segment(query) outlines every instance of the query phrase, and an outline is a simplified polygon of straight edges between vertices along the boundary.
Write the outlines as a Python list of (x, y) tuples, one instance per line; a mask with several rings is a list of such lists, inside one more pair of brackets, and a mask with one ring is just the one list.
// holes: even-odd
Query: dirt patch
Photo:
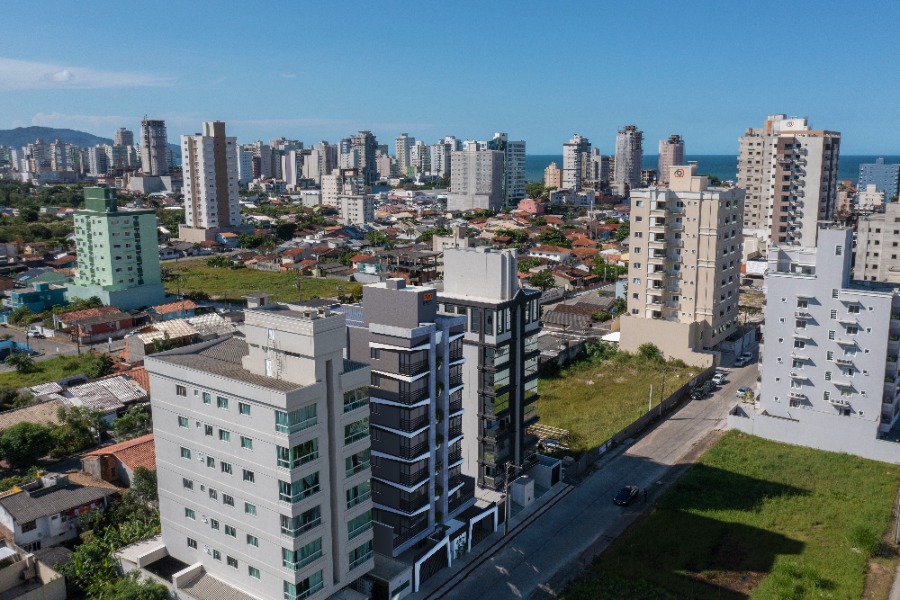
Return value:
[(751, 571), (705, 571), (694, 575), (696, 580), (710, 586), (740, 594), (749, 597), (751, 593), (768, 574), (764, 573)]
[(862, 596), (862, 600), (887, 600), (891, 589), (895, 573), (894, 567), (895, 563), (892, 562), (887, 565), (874, 561), (869, 563), (864, 591)]

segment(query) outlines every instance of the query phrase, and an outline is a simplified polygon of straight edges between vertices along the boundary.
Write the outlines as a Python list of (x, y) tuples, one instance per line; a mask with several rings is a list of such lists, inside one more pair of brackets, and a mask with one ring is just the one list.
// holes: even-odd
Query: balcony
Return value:
[(449, 354), (449, 359), (451, 362), (459, 360), (463, 358), (463, 351), (461, 347), (459, 349), (451, 350)]
[(810, 313), (806, 311), (801, 311), (799, 310), (795, 312), (795, 318), (800, 319), (811, 319), (812, 317), (811, 313)]
[(410, 376), (417, 375), (426, 371), (430, 368), (430, 365), (428, 359), (411, 362), (401, 362), (399, 366), (399, 373), (403, 375)]
[[(403, 418), (399, 419), (396, 423), (396, 429), (407, 432), (411, 432), (416, 431), (426, 426), (430, 421), (429, 415), (427, 413), (421, 416), (409, 419)], [(382, 423), (374, 423), (374, 418), (372, 423), (380, 425)], [(389, 426), (388, 424), (384, 424), (384, 426)]]
[(835, 360), (835, 363), (840, 366), (853, 366), (853, 363), (854, 364), (852, 360), (847, 358), (840, 358)]
[(451, 415), (459, 412), (463, 410), (463, 404), (461, 399), (455, 401), (451, 401), (449, 405), (449, 411)]
[[(425, 387), (414, 389), (404, 389), (402, 388), (397, 397), (399, 402), (403, 404), (411, 405), (429, 397), (429, 389)], [(373, 395), (377, 396), (377, 392)]]
[(416, 498), (410, 499), (400, 499), (394, 507), (392, 504), (391, 508), (395, 508), (404, 513), (410, 515), (415, 513), (419, 510), (428, 505), (429, 501), (428, 494), (422, 494)]
[(372, 558), (374, 554), (374, 550), (369, 550), (367, 553), (361, 556), (349, 564), (349, 570), (351, 571), (356, 568), (360, 566)]
[(455, 375), (451, 375), (449, 379), (449, 384), (451, 388), (456, 387), (462, 385), (463, 380), (462, 378), (462, 374)]
[(826, 401), (835, 406), (846, 407), (850, 406), (850, 402), (849, 399), (841, 397), (836, 398), (830, 398)]
[(416, 458), (428, 452), (429, 448), (429, 443), (426, 441), (410, 446), (401, 446), (395, 451), (394, 455), (404, 459), (411, 459)]
[(429, 477), (428, 469), (424, 468), (412, 473), (400, 473), (396, 482), (407, 487), (411, 487), (424, 481)]
[(462, 435), (462, 427), (460, 426), (458, 427), (451, 427), (448, 432), (448, 439), (453, 439)]
[(448, 465), (452, 465), (462, 460), (462, 450), (457, 450), (450, 453), (447, 459)]
[(791, 399), (795, 399), (802, 400), (807, 398), (806, 394), (799, 392), (792, 391), (788, 394)]

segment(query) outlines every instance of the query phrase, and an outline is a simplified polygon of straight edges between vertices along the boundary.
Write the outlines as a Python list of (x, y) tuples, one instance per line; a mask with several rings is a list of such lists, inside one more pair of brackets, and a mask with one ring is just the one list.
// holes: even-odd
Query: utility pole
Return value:
[(663, 366), (662, 386), (659, 407), (659, 416), (661, 419), (662, 411), (662, 405), (666, 398), (665, 395), (665, 386), (666, 382), (667, 366), (664, 361)]

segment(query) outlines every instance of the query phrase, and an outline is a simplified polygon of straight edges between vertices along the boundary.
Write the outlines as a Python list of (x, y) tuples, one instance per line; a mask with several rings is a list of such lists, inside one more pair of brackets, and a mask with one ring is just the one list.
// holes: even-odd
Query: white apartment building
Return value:
[(616, 142), (615, 166), (613, 186), (615, 193), (623, 196), (628, 194), (630, 190), (640, 187), (643, 152), (642, 147), (643, 132), (633, 125), (628, 125), (618, 132)]
[(857, 230), (853, 276), (856, 280), (884, 282), (900, 285), (900, 205), (896, 202), (889, 202), (883, 206), (884, 212), (860, 216), (857, 222)]
[(591, 145), (588, 139), (576, 134), (574, 134), (572, 139), (563, 144), (563, 162), (561, 178), (561, 188), (570, 190), (579, 191), (583, 187), (586, 164), (590, 161)]
[(415, 138), (410, 136), (406, 133), (402, 133), (395, 139), (395, 154), (397, 162), (397, 170), (401, 177), (409, 177), (415, 175), (410, 173), (411, 159), (410, 153), (416, 142)]
[(206, 590), (200, 597), (247, 598), (262, 600), (326, 599), (373, 569), (373, 546), (368, 391), (370, 367), (344, 359), (347, 335), (344, 315), (302, 306), (267, 303), (264, 296), (251, 298), (246, 312), (245, 336), (213, 340), (146, 357), (146, 365), (151, 378), (162, 543), (147, 546), (143, 557), (133, 557), (138, 566), (168, 555), (186, 565), (175, 583), (180, 597), (196, 598), (194, 590)]
[(179, 233), (181, 240), (194, 242), (214, 239), (216, 233), (236, 227), (241, 224), (239, 208), (237, 151), (236, 138), (225, 136), (225, 122), (204, 122), (202, 133), (181, 136), (185, 225), (181, 226)]
[(900, 296), (893, 285), (850, 281), (852, 231), (848, 228), (827, 225), (819, 229), (817, 248), (782, 246), (769, 248), (766, 278), (765, 343), (760, 354), (761, 380), (756, 404), (739, 404), (730, 413), (729, 426), (773, 440), (851, 454), (900, 464), (900, 444), (884, 438), (900, 439), (897, 429), (900, 412), (900, 378), (897, 371), (900, 352)]
[(337, 201), (339, 206), (340, 214), (340, 222), (345, 225), (360, 225), (373, 222), (375, 219), (375, 201), (373, 196), (369, 195), (338, 195)]
[(738, 161), (737, 186), (745, 190), (745, 237), (757, 238), (760, 242), (748, 244), (747, 250), (752, 253), (757, 245), (763, 252), (768, 245), (790, 244), (810, 247), (815, 245), (819, 221), (832, 219), (836, 208), (838, 165), (840, 142), (840, 132), (813, 130), (806, 119), (777, 114), (768, 116), (762, 128), (749, 128), (740, 139)]
[(448, 195), (447, 208), (452, 211), (462, 211), (476, 209), (501, 210), (503, 202), (503, 194), (502, 190), (504, 153), (496, 150), (489, 150), (478, 142), (468, 142), (464, 150), (451, 152), (451, 190)]
[(714, 355), (710, 351), (737, 329), (742, 233), (743, 191), (739, 189), (709, 188), (707, 176), (696, 176), (697, 164), (670, 168), (668, 187), (654, 187), (632, 190), (630, 253), (628, 280), (628, 314), (621, 317), (621, 348), (634, 352), (643, 343), (654, 343), (669, 357), (681, 359), (690, 364), (708, 366), (714, 363)]

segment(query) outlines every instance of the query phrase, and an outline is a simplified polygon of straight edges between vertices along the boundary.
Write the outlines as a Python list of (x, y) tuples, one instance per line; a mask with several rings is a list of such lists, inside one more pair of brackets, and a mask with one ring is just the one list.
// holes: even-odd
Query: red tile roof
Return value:
[(113, 455), (127, 467), (132, 470), (138, 467), (144, 467), (153, 471), (156, 470), (154, 437), (152, 433), (121, 443), (102, 448), (87, 456)]
[(132, 378), (138, 385), (149, 393), (150, 391), (149, 375), (145, 367), (141, 366), (132, 369), (125, 374)]
[(64, 322), (69, 322), (76, 321), (87, 318), (90, 318), (119, 313), (119, 309), (114, 306), (101, 306), (103, 307), (92, 308), (69, 312), (59, 315), (60, 320)]
[(543, 245), (534, 247), (530, 250), (531, 252), (550, 253), (571, 253), (571, 249), (556, 246), (548, 245)]
[(166, 314), (178, 312), (184, 310), (184, 311), (193, 310), (199, 307), (191, 300), (187, 299), (186, 300), (178, 301), (166, 304), (157, 305), (150, 308), (158, 314)]

